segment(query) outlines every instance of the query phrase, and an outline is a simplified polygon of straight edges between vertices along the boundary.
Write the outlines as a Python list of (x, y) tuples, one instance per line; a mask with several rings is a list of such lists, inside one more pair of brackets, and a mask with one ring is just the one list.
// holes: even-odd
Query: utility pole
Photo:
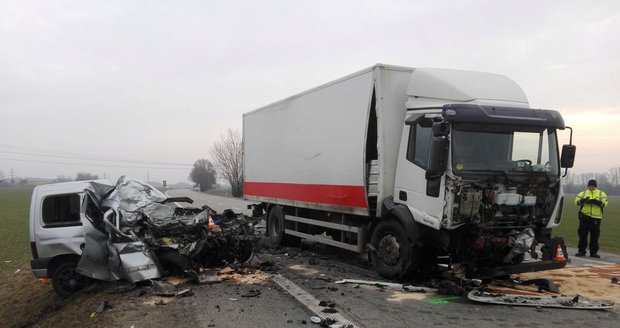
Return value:
[(11, 184), (14, 184), (15, 182), (14, 178), (15, 176), (15, 172), (13, 168), (10, 169)]

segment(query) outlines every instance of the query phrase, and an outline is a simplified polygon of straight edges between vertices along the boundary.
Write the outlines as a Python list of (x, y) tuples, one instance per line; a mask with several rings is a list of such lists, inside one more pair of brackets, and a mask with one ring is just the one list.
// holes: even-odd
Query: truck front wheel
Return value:
[(371, 238), (371, 244), (374, 248), (370, 254), (371, 260), (377, 272), (383, 277), (389, 279), (402, 279), (411, 273), (413, 269), (413, 248), (413, 243), (407, 235), (401, 223), (394, 219), (387, 219), (380, 222), (373, 231)]

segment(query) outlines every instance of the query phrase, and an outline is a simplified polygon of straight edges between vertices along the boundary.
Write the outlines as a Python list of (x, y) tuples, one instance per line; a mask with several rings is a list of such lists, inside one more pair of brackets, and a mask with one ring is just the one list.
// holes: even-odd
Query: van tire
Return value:
[(414, 268), (413, 249), (414, 242), (410, 238), (405, 232), (405, 230), (400, 222), (393, 218), (381, 220), (372, 232), (371, 241), (371, 245), (375, 248), (370, 253), (370, 259), (377, 272), (384, 278), (397, 280), (405, 278), (412, 273)]
[(82, 275), (77, 272), (77, 262), (72, 260), (71, 261), (67, 261), (60, 264), (54, 269), (52, 276), (52, 284), (53, 288), (57, 294), (64, 298), (70, 297), (90, 284), (90, 279)]

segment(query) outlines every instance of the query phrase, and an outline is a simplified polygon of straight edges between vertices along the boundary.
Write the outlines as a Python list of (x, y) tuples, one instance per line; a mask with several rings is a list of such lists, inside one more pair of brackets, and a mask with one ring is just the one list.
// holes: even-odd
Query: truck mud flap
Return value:
[(568, 296), (564, 295), (556, 296), (538, 296), (491, 293), (478, 289), (469, 292), (467, 296), (469, 300), (477, 302), (502, 305), (539, 307), (556, 308), (562, 308), (586, 310), (601, 310), (613, 308), (614, 303), (606, 301), (592, 299), (579, 295), (574, 295)]
[(484, 279), (520, 273), (542, 271), (560, 269), (565, 267), (567, 263), (566, 261), (562, 262), (546, 261), (538, 261), (534, 262), (528, 262), (517, 264), (513, 264), (489, 268), (480, 268), (475, 271), (470, 273), (470, 278)]

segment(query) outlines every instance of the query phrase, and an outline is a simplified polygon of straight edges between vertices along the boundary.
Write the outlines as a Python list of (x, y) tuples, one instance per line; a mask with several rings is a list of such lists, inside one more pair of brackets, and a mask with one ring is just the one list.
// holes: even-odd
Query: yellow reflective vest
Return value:
[(581, 207), (580, 212), (584, 214), (593, 218), (602, 219), (603, 213), (603, 208), (608, 205), (607, 197), (606, 193), (598, 189), (590, 190), (589, 189), (579, 193), (575, 199), (575, 205), (579, 206), (579, 201), (583, 199), (590, 200), (598, 200), (602, 202), (602, 206), (592, 203), (586, 203)]

